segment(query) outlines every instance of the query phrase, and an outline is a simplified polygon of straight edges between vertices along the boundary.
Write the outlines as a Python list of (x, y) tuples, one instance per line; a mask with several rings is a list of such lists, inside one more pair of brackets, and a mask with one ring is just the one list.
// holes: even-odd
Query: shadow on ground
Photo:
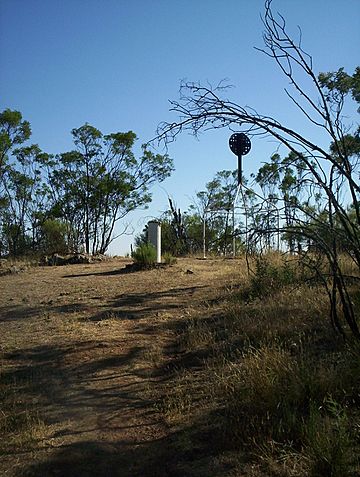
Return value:
[(156, 292), (135, 293), (131, 293), (124, 295), (120, 295), (113, 300), (106, 303), (106, 311), (102, 311), (83, 318), (83, 320), (96, 322), (108, 319), (127, 319), (136, 320), (146, 318), (153, 315), (182, 308), (188, 306), (192, 296), (201, 289), (206, 288), (205, 286), (195, 286), (191, 287), (171, 288), (170, 289)]
[[(203, 433), (206, 425), (194, 422), (187, 427), (160, 438), (150, 437), (157, 434), (148, 431), (151, 426), (157, 426), (162, 418), (155, 410), (152, 400), (144, 397), (143, 381), (126, 380), (126, 376), (135, 375), (131, 365), (139, 360), (142, 349), (134, 346), (125, 353), (108, 353), (109, 343), (97, 343), (90, 341), (79, 341), (70, 345), (49, 346), (45, 345), (6, 354), (3, 359), (12, 361), (14, 366), (3, 374), (1, 381), (17, 383), (24, 394), (41, 402), (42, 409), (49, 409), (46, 413), (48, 424), (60, 423), (67, 419), (79, 422), (79, 426), (62, 429), (52, 435), (53, 439), (71, 436), (69, 442), (56, 449), (49, 447), (40, 459), (19, 471), (18, 475), (30, 477), (66, 477), (209, 477), (225, 476), (230, 468), (228, 464), (216, 461), (220, 439), (213, 433)], [(93, 428), (88, 426), (82, 429), (80, 415), (84, 406), (97, 417)], [(143, 417), (140, 424), (125, 420), (121, 416), (125, 409), (125, 416), (132, 416), (134, 412)], [(115, 437), (113, 441), (101, 439), (101, 432), (112, 432)], [(117, 438), (123, 429), (130, 429), (128, 441)], [(92, 430), (98, 438), (90, 440), (88, 436)], [(203, 417), (210, 422), (214, 421), (212, 417)], [(91, 355), (92, 359), (86, 363), (86, 357)], [(142, 427), (148, 428), (144, 434)]]
[(143, 442), (134, 447), (133, 442), (119, 441), (111, 444), (97, 441), (84, 441), (71, 445), (63, 447), (54, 453), (45, 461), (28, 466), (24, 471), (23, 475), (29, 477), (36, 477), (40, 476), (47, 477), (59, 476), (74, 477), (210, 477), (222, 477), (229, 474), (233, 468), (233, 464), (215, 459), (219, 449), (212, 449), (208, 441), (196, 446), (192, 444), (194, 429), (190, 428), (173, 434), (165, 438)]
[[(123, 352), (113, 350), (121, 349), (121, 342), (114, 340), (110, 342), (96, 342), (90, 340), (73, 342), (67, 345), (44, 345), (4, 354), (3, 361), (11, 360), (12, 366), (2, 371), (1, 382), (5, 384), (16, 383), (26, 394), (41, 397), (42, 404), (50, 401), (59, 407), (70, 409), (76, 414), (76, 408), (86, 404), (94, 409), (111, 411), (122, 408), (123, 404), (128, 401), (137, 407), (149, 405), (140, 396), (140, 390), (135, 383), (123, 387), (119, 382), (115, 387), (111, 384), (113, 380), (119, 379), (128, 374), (133, 362), (137, 360), (142, 351), (141, 347), (135, 346)], [(90, 383), (102, 380), (107, 381), (101, 386), (89, 386)]]

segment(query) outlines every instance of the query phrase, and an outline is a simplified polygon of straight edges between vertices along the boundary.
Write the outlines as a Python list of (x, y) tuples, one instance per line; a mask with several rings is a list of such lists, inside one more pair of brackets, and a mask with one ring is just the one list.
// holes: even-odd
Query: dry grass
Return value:
[(0, 385), (0, 396), (2, 403), (0, 414), (0, 434), (2, 438), (0, 444), (0, 454), (16, 447), (19, 451), (31, 449), (40, 440), (46, 436), (46, 427), (44, 422), (39, 415), (38, 411), (30, 404), (24, 403), (17, 385), (10, 385), (3, 382)]
[(304, 283), (295, 261), (285, 265), (280, 256), (272, 256), (263, 264), (252, 261), (253, 276), (249, 276), (245, 260), (211, 260), (181, 259), (170, 268), (127, 273), (121, 271), (128, 261), (118, 260), (88, 265), (27, 269), (23, 272), (2, 277), (0, 330), (1, 454), (0, 472), (8, 476), (66, 475), (71, 477), (98, 475), (157, 477), (287, 477), (360, 475), (360, 464), (356, 460), (360, 452), (360, 350), (357, 345), (343, 342), (329, 326), (327, 297), (317, 284)]
[(360, 415), (358, 408), (360, 401), (360, 347), (352, 342), (345, 343), (333, 331), (329, 323), (327, 297), (321, 287), (304, 283), (294, 261), (289, 265), (276, 256), (254, 264), (255, 275), (229, 287), (218, 301), (192, 313), (179, 337), (179, 350), (189, 356), (201, 356), (202, 362), (193, 370), (178, 372), (165, 411), (169, 421), (182, 422), (186, 419), (197, 422), (199, 409), (203, 410), (199, 425), (211, 432), (223, 451), (227, 450), (236, 453), (247, 447), (247, 458), (252, 455), (253, 465), (250, 470), (246, 465), (246, 459), (238, 469), (239, 475), (301, 476), (330, 476), (360, 475)]
[(183, 259), (169, 268), (127, 274), (124, 267), (130, 260), (117, 259), (107, 262), (59, 267), (43, 267), (29, 268), (1, 277), (0, 298), (0, 387), (1, 391), (0, 416), (1, 423), (0, 474), (14, 477), (20, 475), (104, 475), (104, 467), (109, 475), (133, 476), (153, 477), (153, 469), (162, 469), (165, 458), (170, 475), (176, 475), (177, 458), (166, 438), (172, 433), (153, 403), (154, 392), (166, 395), (168, 371), (176, 360), (173, 351), (174, 334), (193, 310), (206, 299), (211, 300), (218, 289), (214, 285), (214, 280), (222, 287), (223, 281), (236, 275), (237, 263), (223, 260), (208, 262), (192, 259)]

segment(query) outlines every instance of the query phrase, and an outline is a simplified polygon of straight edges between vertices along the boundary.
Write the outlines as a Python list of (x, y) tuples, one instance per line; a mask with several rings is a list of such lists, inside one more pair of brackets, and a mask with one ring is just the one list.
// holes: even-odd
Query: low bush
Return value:
[(173, 265), (173, 264), (177, 263), (177, 259), (171, 253), (167, 252), (165, 252), (162, 257), (163, 261), (166, 265)]
[(249, 294), (252, 297), (258, 297), (267, 296), (279, 290), (283, 287), (289, 285), (293, 285), (299, 282), (300, 278), (298, 274), (298, 270), (296, 269), (298, 262), (294, 261), (292, 262), (281, 260), (279, 264), (265, 256), (256, 257), (255, 266), (255, 271), (251, 278), (251, 282)]
[(148, 243), (144, 243), (137, 247), (132, 254), (132, 257), (135, 263), (141, 268), (152, 268), (156, 263), (157, 257), (157, 253), (155, 248), (152, 244)]
[(258, 446), (269, 440), (282, 441), (294, 441), (298, 439), (298, 428), (301, 423), (301, 414), (306, 404), (307, 397), (303, 395), (297, 361), (286, 351), (277, 346), (269, 346), (265, 345), (259, 349), (251, 349), (243, 355), (239, 361), (228, 363), (217, 376), (217, 380), (214, 384), (217, 389), (217, 394), (223, 404), (223, 413), (225, 420), (223, 427), (227, 429), (228, 437), (234, 444), (255, 444)]
[(330, 397), (324, 401), (324, 406), (311, 405), (309, 415), (303, 426), (304, 442), (303, 454), (308, 458), (309, 464), (309, 475), (316, 477), (326, 476), (337, 477), (343, 477), (353, 475), (351, 471), (352, 465), (356, 464), (356, 460), (353, 447), (354, 443), (351, 435), (348, 417), (343, 406), (340, 405)]

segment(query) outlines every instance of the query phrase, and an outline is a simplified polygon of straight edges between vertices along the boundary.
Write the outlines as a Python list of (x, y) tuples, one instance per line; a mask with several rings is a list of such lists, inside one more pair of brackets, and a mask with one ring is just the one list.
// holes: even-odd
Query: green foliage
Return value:
[(76, 150), (61, 154), (56, 157), (57, 161), (51, 164), (50, 181), (54, 195), (52, 206), (58, 217), (72, 225), (73, 229), (77, 231), (76, 238), (80, 244), (85, 243), (86, 253), (105, 253), (111, 241), (115, 224), (133, 210), (150, 202), (151, 198), (149, 188), (157, 181), (161, 182), (170, 175), (173, 167), (172, 162), (167, 155), (163, 156), (154, 154), (143, 145), (141, 158), (136, 159), (132, 151), (136, 138), (135, 132), (130, 131), (123, 133), (115, 133), (104, 135), (90, 124), (86, 124), (81, 127), (72, 131)]
[(148, 243), (144, 243), (139, 246), (133, 251), (132, 256), (134, 263), (138, 265), (141, 268), (151, 268), (155, 265), (157, 258), (157, 253), (155, 248), (152, 244)]
[[(204, 221), (205, 223), (205, 248), (207, 253), (214, 254), (227, 254), (232, 252), (233, 235), (232, 210), (237, 188), (237, 171), (230, 171), (224, 170), (216, 173), (214, 179), (206, 184), (206, 189), (197, 193), (195, 198), (188, 210), (183, 213), (173, 205), (172, 200), (169, 199), (170, 209), (161, 217), (162, 231), (162, 249), (176, 256), (189, 254), (195, 254), (203, 251), (204, 239)], [(235, 231), (238, 250), (243, 246), (238, 234), (239, 231)], [(139, 240), (143, 239), (142, 235)]]
[[(342, 334), (346, 334), (340, 316), (344, 315), (346, 326), (355, 336), (360, 337), (355, 307), (349, 299), (347, 280), (342, 271), (339, 256), (345, 253), (360, 267), (360, 232), (359, 187), (355, 178), (358, 171), (360, 150), (359, 131), (355, 134), (342, 134), (340, 138), (334, 138), (326, 155), (327, 166), (320, 164), (319, 160), (305, 154), (292, 151), (282, 160), (278, 154), (273, 155), (268, 163), (261, 167), (255, 179), (261, 187), (264, 197), (263, 202), (256, 206), (256, 221), (250, 234), (257, 243), (257, 249), (261, 249), (263, 243), (268, 250), (274, 247), (276, 236), (287, 242), (289, 251), (292, 255), (296, 251), (302, 256), (304, 265), (310, 268), (320, 261), (312, 259), (314, 254), (320, 256), (328, 265), (319, 269), (313, 266), (313, 276), (317, 275), (328, 293), (331, 311), (331, 321)], [(326, 100), (340, 113), (346, 96), (355, 84), (352, 77), (342, 71), (321, 76), (321, 83)], [(265, 290), (277, 282), (281, 283), (277, 272), (269, 269), (264, 274), (264, 265), (258, 268), (256, 275)], [(328, 172), (321, 179), (321, 172), (325, 168)], [(265, 275), (270, 279), (268, 284), (262, 279)], [(311, 170), (313, 176), (310, 180), (307, 170)], [(342, 305), (338, 306), (337, 295)]]
[(171, 218), (169, 212), (161, 217), (161, 233), (162, 247), (163, 253), (167, 253), (171, 255), (178, 256), (184, 255), (188, 253), (189, 249), (186, 242), (178, 235), (174, 222)]
[(74, 150), (52, 156), (42, 152), (37, 145), (24, 146), (23, 143), (31, 136), (30, 124), (22, 119), (21, 113), (7, 109), (0, 114), (0, 217), (2, 225), (0, 233), (0, 254), (17, 255), (30, 252), (57, 250), (81, 251), (84, 245), (87, 253), (105, 253), (113, 237), (115, 225), (134, 209), (146, 206), (151, 200), (150, 188), (157, 181), (161, 182), (170, 175), (174, 165), (167, 155), (154, 154), (143, 144), (140, 157), (136, 159), (132, 150), (137, 138), (133, 131), (112, 133), (105, 135), (89, 124), (73, 129)]
[(249, 295), (252, 297), (257, 297), (268, 296), (278, 291), (288, 285), (293, 285), (299, 282), (299, 270), (295, 270), (299, 262), (291, 262), (284, 260), (275, 261), (266, 256), (258, 256), (255, 260), (255, 269), (254, 273), (251, 277)]
[(174, 257), (171, 253), (167, 252), (165, 252), (164, 254), (163, 252), (162, 261), (167, 265), (172, 265), (176, 263), (177, 261), (176, 257)]
[(318, 78), (321, 86), (326, 92), (326, 98), (329, 103), (335, 103), (342, 102), (347, 94), (351, 93), (354, 100), (359, 103), (360, 101), (360, 67), (356, 67), (354, 75), (350, 75), (345, 72), (343, 67), (334, 72), (320, 73)]
[[(31, 131), (29, 123), (23, 120), (20, 112), (7, 109), (0, 113), (0, 220), (2, 224), (0, 232), (0, 254), (11, 253), (15, 255), (26, 253), (28, 248), (29, 239), (26, 235), (26, 217), (30, 210), (29, 205), (34, 190), (39, 178), (39, 173), (33, 164), (40, 149), (36, 146), (32, 146), (15, 149), (13, 148), (22, 144), (30, 137)], [(15, 156), (18, 163), (18, 168), (9, 162), (11, 153)]]
[(206, 184), (206, 189), (197, 193), (195, 202), (191, 209), (195, 212), (195, 216), (198, 220), (193, 225), (194, 229), (196, 224), (198, 250), (202, 248), (202, 230), (203, 220), (205, 220), (206, 230), (206, 251), (209, 253), (221, 253), (226, 254), (232, 252), (233, 231), (232, 216), (232, 212), (237, 189), (237, 171), (222, 170), (216, 173), (214, 179)]
[(309, 415), (304, 424), (303, 428), (305, 445), (304, 450), (305, 455), (309, 458), (310, 464), (310, 476), (315, 477), (329, 476), (336, 477), (344, 477), (352, 475), (351, 468), (355, 462), (353, 450), (354, 443), (349, 431), (350, 427), (348, 417), (344, 408), (330, 397), (325, 399), (323, 407), (311, 402)]
[(10, 254), (11, 256), (16, 257), (27, 255), (31, 250), (31, 241), (30, 237), (26, 234), (21, 225), (14, 223), (12, 223), (9, 219), (8, 223), (4, 222), (1, 231), (3, 239), (3, 246), (6, 252)]
[(56, 219), (46, 219), (42, 224), (40, 228), (41, 230), (41, 237), (39, 240), (41, 243), (41, 251), (46, 254), (59, 253), (66, 253), (69, 251), (67, 238), (68, 230), (68, 226), (64, 223)]
[(8, 160), (7, 155), (14, 146), (21, 144), (27, 140), (31, 134), (31, 129), (28, 121), (23, 121), (21, 113), (18, 111), (14, 111), (7, 109), (0, 113), (0, 178), (4, 167)]

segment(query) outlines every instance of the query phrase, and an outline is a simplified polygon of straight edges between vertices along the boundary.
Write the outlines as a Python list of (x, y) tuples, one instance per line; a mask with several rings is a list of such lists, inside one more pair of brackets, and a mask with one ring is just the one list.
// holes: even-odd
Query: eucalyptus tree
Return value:
[(133, 131), (112, 133), (105, 135), (93, 126), (87, 124), (72, 130), (75, 149), (58, 155), (50, 162), (49, 180), (52, 199), (52, 207), (53, 215), (64, 220), (73, 232), (73, 242), (78, 249), (84, 243), (86, 253), (105, 253), (114, 237), (115, 224), (136, 208), (146, 206), (151, 200), (150, 187), (156, 182), (160, 182), (170, 175), (174, 165), (168, 155), (154, 154), (143, 144), (138, 160), (132, 151), (136, 140), (136, 135)]
[(225, 254), (231, 251), (234, 229), (232, 219), (233, 208), (237, 190), (237, 171), (222, 170), (216, 173), (213, 179), (207, 183), (205, 189), (197, 193), (190, 210), (195, 211), (205, 224), (206, 230), (206, 250), (213, 252), (220, 252)]
[(279, 212), (277, 206), (279, 197), (278, 196), (278, 187), (280, 178), (277, 164), (278, 154), (272, 156), (270, 162), (266, 163), (260, 168), (255, 177), (255, 181), (260, 185), (263, 194), (266, 199), (261, 206), (258, 212), (258, 218), (260, 222), (259, 234), (264, 236), (265, 240), (266, 249), (275, 248), (275, 243), (274, 230), (277, 237), (277, 249), (279, 249), (279, 234), (278, 230), (279, 226)]
[(42, 174), (43, 153), (37, 145), (32, 145), (15, 149), (13, 153), (14, 162), (8, 164), (5, 168), (3, 176), (3, 183), (6, 201), (6, 206), (3, 211), (3, 230), (7, 243), (8, 252), (12, 255), (17, 255), (36, 250), (37, 244), (38, 218), (41, 212), (47, 207)]
[[(233, 206), (237, 188), (237, 171), (222, 170), (216, 173), (213, 179), (207, 183), (204, 190), (197, 192), (187, 210), (183, 211), (177, 207), (173, 199), (169, 198), (169, 208), (158, 219), (162, 227), (162, 250), (177, 255), (185, 255), (189, 253), (198, 253), (203, 250), (205, 229), (206, 251), (213, 253), (226, 253), (231, 250), (233, 234), (233, 228), (231, 220)], [(147, 226), (135, 239), (135, 245), (138, 246), (147, 242)]]
[[(257, 209), (257, 227), (253, 228), (253, 234), (257, 234), (260, 240), (264, 236), (268, 248), (274, 248), (277, 240), (276, 248), (280, 249), (279, 245), (280, 237), (287, 243), (288, 249), (292, 255), (297, 250), (301, 250), (302, 244), (302, 240), (295, 231), (302, 219), (306, 222), (310, 219), (306, 214), (301, 213), (300, 207), (302, 198), (305, 200), (302, 205), (309, 204), (310, 195), (306, 193), (307, 184), (302, 182), (303, 168), (299, 166), (301, 162), (298, 157), (298, 168), (293, 166), (297, 159), (291, 151), (289, 155), (282, 159), (278, 153), (272, 155), (269, 162), (260, 167), (257, 173), (252, 175), (256, 183), (261, 187), (262, 195), (258, 196)], [(313, 197), (315, 204), (317, 196)]]
[(18, 111), (7, 109), (0, 113), (0, 178), (4, 170), (5, 166), (8, 164), (9, 158), (9, 154), (13, 148), (23, 143), (30, 138), (31, 132), (30, 123), (27, 121), (22, 119), (22, 114)]
[[(264, 48), (260, 50), (273, 60), (287, 80), (291, 89), (285, 89), (288, 98), (300, 111), (313, 129), (328, 137), (328, 149), (313, 140), (314, 135), (308, 136), (271, 116), (257, 113), (253, 108), (241, 105), (224, 97), (226, 90), (222, 84), (217, 87), (186, 82), (181, 85), (180, 101), (171, 101), (171, 110), (179, 114), (179, 120), (160, 124), (157, 138), (170, 143), (181, 132), (190, 130), (196, 135), (201, 131), (210, 128), (228, 128), (232, 130), (240, 128), (250, 135), (269, 135), (287, 148), (288, 155), (286, 160), (278, 162), (278, 168), (282, 170), (286, 168), (301, 171), (301, 187), (306, 190), (307, 200), (289, 202), (292, 224), (287, 230), (303, 240), (311, 241), (326, 259), (329, 271), (321, 277), (330, 299), (331, 319), (335, 328), (343, 333), (346, 325), (356, 337), (360, 338), (358, 319), (349, 288), (349, 282), (342, 268), (339, 254), (342, 242), (347, 244), (347, 254), (359, 270), (360, 266), (360, 196), (359, 173), (360, 169), (359, 142), (359, 129), (346, 123), (344, 116), (344, 105), (351, 97), (355, 102), (360, 102), (360, 67), (352, 74), (346, 73), (342, 68), (334, 72), (316, 74), (313, 68), (312, 57), (302, 48), (301, 35), (297, 41), (288, 34), (285, 19), (273, 13), (270, 0), (265, 0), (264, 29)], [(315, 227), (305, 226), (312, 221), (319, 222), (316, 213), (320, 206), (326, 219), (320, 221), (321, 228), (327, 232), (320, 235)], [(323, 240), (324, 235), (329, 239)]]
[(188, 209), (183, 213), (173, 205), (172, 199), (170, 202), (170, 211), (172, 219), (168, 224), (166, 218), (162, 221), (167, 231), (169, 224), (172, 230), (165, 233), (167, 244), (173, 236), (174, 243), (173, 250), (182, 250), (182, 253), (195, 253), (200, 252), (203, 248), (205, 239), (205, 248), (207, 252), (228, 254), (231, 250), (234, 233), (232, 219), (232, 214), (237, 188), (237, 171), (222, 170), (216, 173), (213, 179), (206, 184), (205, 189), (197, 192), (193, 200)]
[(31, 130), (29, 122), (22, 119), (22, 114), (18, 111), (6, 109), (0, 113), (0, 218), (1, 222), (0, 239), (1, 246), (0, 253), (7, 253), (16, 254), (23, 253), (31, 246), (27, 236), (27, 228), (31, 229), (32, 201), (40, 181), (40, 172), (36, 164), (38, 158), (41, 152), (38, 146), (21, 146), (31, 137)]

